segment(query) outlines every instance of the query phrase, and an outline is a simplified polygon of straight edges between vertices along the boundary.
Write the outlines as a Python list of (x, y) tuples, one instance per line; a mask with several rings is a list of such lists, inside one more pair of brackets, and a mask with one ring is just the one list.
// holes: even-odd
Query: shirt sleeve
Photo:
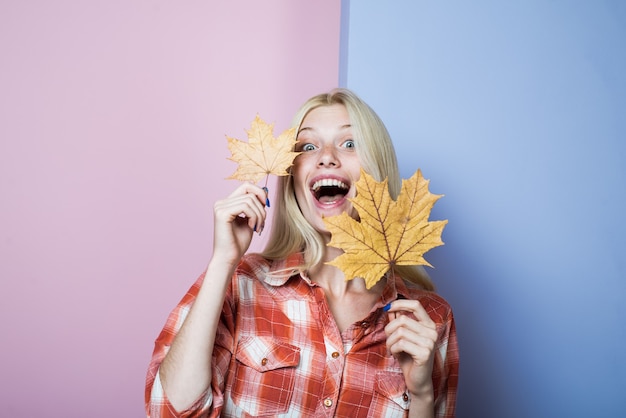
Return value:
[(435, 384), (435, 416), (438, 418), (455, 418), (456, 401), (458, 386), (459, 360), (458, 342), (454, 317), (451, 309), (448, 305), (447, 313), (443, 321), (439, 330), (439, 336), (433, 372), (433, 380)]
[(218, 328), (212, 360), (212, 380), (210, 388), (198, 397), (192, 406), (183, 411), (176, 411), (171, 404), (162, 388), (159, 373), (160, 366), (195, 300), (205, 276), (201, 275), (170, 314), (167, 319), (164, 327), (155, 342), (155, 346), (147, 373), (145, 391), (145, 402), (147, 417), (152, 418), (179, 418), (216, 417), (220, 414), (223, 402), (224, 379), (232, 354), (232, 331), (234, 327), (233, 320), (234, 316), (230, 309), (232, 298), (227, 294)]

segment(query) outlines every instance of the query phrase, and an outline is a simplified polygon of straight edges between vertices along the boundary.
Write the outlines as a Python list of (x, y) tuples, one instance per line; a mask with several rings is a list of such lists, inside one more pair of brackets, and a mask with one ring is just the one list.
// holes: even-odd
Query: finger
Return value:
[(246, 195), (242, 197), (240, 202), (237, 202), (241, 210), (240, 216), (242, 216), (246, 219), (249, 226), (256, 231), (260, 228), (264, 226), (266, 214), (264, 206), (263, 207), (255, 196)]
[[(401, 338), (407, 338), (416, 343), (420, 343), (423, 345), (430, 345), (435, 343), (438, 338), (438, 334), (436, 325), (424, 311), (427, 318), (420, 320), (414, 315), (398, 314), (394, 312), (389, 313), (389, 321), (384, 330), (389, 339), (392, 343)], [(414, 306), (422, 306), (416, 301), (408, 301), (416, 303), (408, 304)], [(408, 312), (409, 307), (407, 310), (402, 310), (398, 312)]]
[(438, 334), (435, 326), (425, 325), (404, 315), (402, 315), (389, 323), (384, 330), (388, 338), (388, 342), (393, 343), (398, 340), (405, 338), (417, 344), (425, 346), (430, 346), (435, 344), (438, 338)]
[(264, 190), (265, 194), (265, 206), (269, 208), (270, 206), (269, 193), (269, 189), (266, 187), (261, 188)]
[(215, 213), (221, 217), (221, 218), (232, 219), (237, 216), (245, 216), (245, 217), (261, 215), (264, 211), (264, 207), (255, 196), (246, 194), (244, 195), (240, 195), (227, 198), (216, 202), (214, 206)]
[(410, 356), (413, 360), (415, 362), (419, 364), (427, 364), (432, 357), (433, 347), (426, 345), (422, 345), (414, 343), (406, 339), (400, 339), (392, 344), (388, 344), (388, 348), (390, 353), (395, 356)]
[(428, 323), (426, 324), (434, 323), (422, 305), (418, 300), (401, 299), (397, 299), (390, 304), (387, 313), (393, 313), (408, 312), (413, 313), (416, 319), (421, 322)]
[(251, 183), (244, 183), (232, 194), (235, 195), (241, 194), (243, 196), (253, 196), (256, 198), (254, 207), (250, 207), (251, 210), (255, 212), (257, 216), (253, 216), (245, 212), (243, 217), (247, 217), (249, 225), (252, 229), (260, 235), (265, 226), (266, 210), (270, 205), (268, 194), (269, 192), (267, 187), (260, 187)]
[[(411, 321), (414, 322), (396, 328), (389, 332), (389, 328), (393, 328), (390, 326), (386, 327), (385, 331), (387, 333), (387, 344), (389, 347), (401, 341), (404, 341), (417, 346), (424, 347), (430, 350), (434, 348), (437, 338), (437, 333), (432, 329), (423, 326), (415, 321)], [(402, 320), (396, 321), (401, 322)]]
[(405, 361), (410, 358), (413, 363), (419, 365), (425, 365), (429, 364), (433, 358), (436, 345), (435, 341), (418, 334), (410, 334), (394, 333), (387, 339), (386, 344), (390, 354), (394, 356), (400, 361)]
[(256, 195), (250, 194), (238, 195), (216, 202), (214, 209), (215, 212), (216, 222), (223, 223), (235, 222), (239, 225), (243, 219), (251, 227), (264, 225), (266, 213), (265, 208), (258, 199)]
[(269, 191), (268, 191), (267, 187), (260, 187), (254, 184), (247, 182), (243, 183), (236, 189), (233, 192), (229, 197), (234, 197), (238, 195), (242, 195), (249, 194), (256, 196), (261, 205), (269, 207), (269, 200), (268, 195)]

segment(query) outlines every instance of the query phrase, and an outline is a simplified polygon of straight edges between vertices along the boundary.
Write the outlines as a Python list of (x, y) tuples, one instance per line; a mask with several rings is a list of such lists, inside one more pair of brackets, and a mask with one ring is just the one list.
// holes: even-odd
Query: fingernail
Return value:
[(391, 306), (391, 302), (389, 303), (383, 307), (383, 311), (386, 312), (390, 310)]

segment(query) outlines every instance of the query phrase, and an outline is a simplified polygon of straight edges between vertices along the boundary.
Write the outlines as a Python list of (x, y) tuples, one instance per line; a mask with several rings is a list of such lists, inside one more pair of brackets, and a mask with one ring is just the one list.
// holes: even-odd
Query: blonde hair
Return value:
[[(400, 192), (401, 183), (395, 151), (389, 134), (383, 122), (370, 106), (349, 89), (335, 89), (329, 92), (315, 96), (304, 103), (295, 115), (292, 125), (298, 131), (305, 117), (315, 108), (340, 104), (346, 108), (351, 124), (353, 136), (357, 143), (356, 150), (364, 170), (378, 181), (388, 180), (389, 193), (394, 200)], [(299, 252), (303, 253), (304, 263), (299, 269), (307, 270), (321, 261), (326, 243), (323, 238), (302, 215), (295, 196), (293, 176), (279, 177), (274, 206), (274, 215), (269, 239), (262, 254), (265, 258), (277, 260)], [(394, 272), (406, 279), (421, 286), (427, 290), (434, 290), (433, 284), (425, 270), (420, 266), (394, 266)]]

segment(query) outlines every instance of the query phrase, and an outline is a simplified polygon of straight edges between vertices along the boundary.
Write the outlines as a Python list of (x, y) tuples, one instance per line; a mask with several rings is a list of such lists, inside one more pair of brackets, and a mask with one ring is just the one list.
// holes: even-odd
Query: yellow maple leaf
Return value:
[(361, 177), (356, 184), (357, 194), (351, 201), (359, 216), (359, 220), (354, 219), (346, 213), (324, 219), (325, 225), (332, 236), (328, 245), (342, 249), (344, 253), (328, 263), (341, 269), (348, 280), (358, 277), (364, 278), (368, 289), (378, 282), (390, 268), (396, 265), (427, 265), (432, 267), (423, 257), (424, 253), (433, 248), (442, 245), (441, 234), (447, 221), (428, 221), (433, 204), (443, 195), (435, 195), (429, 192), (428, 185), (429, 181), (424, 179), (419, 169), (409, 180), (403, 180), (401, 192), (395, 201), (389, 196), (386, 179), (379, 183), (361, 169)]
[(287, 169), (293, 164), (293, 160), (299, 153), (293, 151), (296, 142), (295, 128), (287, 129), (275, 139), (273, 135), (274, 124), (267, 124), (257, 115), (251, 124), (251, 128), (247, 130), (248, 142), (243, 141), (227, 136), (228, 147), (232, 155), (229, 159), (239, 163), (237, 170), (228, 178), (257, 183), (262, 177), (272, 174), (279, 176), (288, 175)]

